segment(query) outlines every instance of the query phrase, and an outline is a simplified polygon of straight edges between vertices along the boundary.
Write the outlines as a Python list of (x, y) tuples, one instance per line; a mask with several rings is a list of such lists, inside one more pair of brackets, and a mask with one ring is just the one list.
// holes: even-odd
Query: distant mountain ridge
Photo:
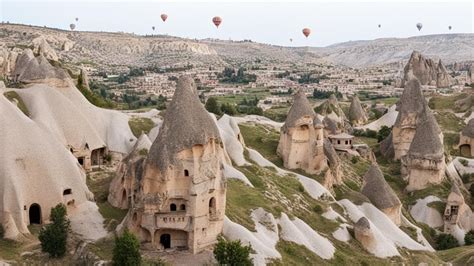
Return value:
[(408, 61), (411, 53), (415, 50), (430, 58), (439, 59), (446, 63), (450, 63), (468, 61), (474, 61), (474, 34), (469, 33), (463, 34), (445, 34), (418, 36), (406, 38), (384, 38), (372, 40), (351, 41), (332, 45), (322, 48), (313, 48), (312, 52), (316, 53), (327, 60), (336, 64), (340, 64), (352, 67), (366, 67), (394, 63), (401, 61)]
[(68, 62), (75, 63), (86, 61), (117, 66), (144, 66), (155, 65), (162, 66), (190, 64), (197, 65), (227, 65), (250, 64), (256, 61), (261, 61), (267, 63), (296, 63), (303, 62), (320, 63), (324, 62), (358, 68), (397, 63), (408, 61), (412, 51), (417, 50), (426, 56), (435, 60), (441, 59), (445, 64), (459, 62), (474, 61), (474, 34), (470, 33), (462, 34), (446, 34), (419, 36), (407, 38), (387, 38), (346, 42), (323, 47), (288, 47), (245, 41), (231, 41), (206, 39), (202, 40), (182, 38), (164, 35), (142, 36), (129, 33), (96, 32), (68, 31), (43, 27), (13, 24), (0, 24), (0, 47), (18, 47), (31, 45), (31, 41), (38, 36), (43, 36), (62, 59)]

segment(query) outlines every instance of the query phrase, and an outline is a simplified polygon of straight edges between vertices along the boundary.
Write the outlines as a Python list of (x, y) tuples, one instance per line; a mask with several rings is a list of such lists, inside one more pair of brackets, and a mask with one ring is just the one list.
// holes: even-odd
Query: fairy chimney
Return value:
[(226, 199), (226, 182), (223, 175), (223, 146), (216, 123), (207, 112), (199, 100), (194, 82), (189, 76), (179, 77), (173, 98), (166, 112), (162, 126), (158, 135), (151, 147), (145, 162), (143, 173), (136, 202), (129, 211), (127, 219), (127, 227), (133, 232), (139, 236), (142, 241), (150, 243), (158, 249), (188, 249), (193, 253), (197, 253), (217, 242), (217, 235), (222, 234)]
[(401, 222), (401, 203), (399, 199), (395, 193), (385, 180), (383, 174), (377, 164), (372, 164), (368, 171), (366, 173), (363, 178), (363, 184), (361, 192), (364, 195), (371, 201), (371, 203), (387, 215), (395, 224), (399, 226)]
[(444, 148), (442, 140), (442, 133), (432, 113), (427, 110), (421, 116), (414, 136), (407, 154), (401, 159), (402, 168), (401, 172), (403, 177), (408, 180), (408, 185), (406, 189), (409, 191), (425, 189), (430, 184), (439, 184), (444, 178), (446, 165), (445, 164)]
[(352, 98), (350, 107), (349, 112), (349, 120), (353, 126), (360, 126), (365, 124), (368, 120), (368, 118), (365, 112), (357, 95), (354, 95)]
[(320, 173), (327, 168), (327, 163), (324, 151), (323, 144), (324, 134), (323, 125), (311, 107), (304, 93), (300, 91), (294, 95), (294, 101), (290, 109), (286, 120), (281, 129), (280, 138), (277, 152), (282, 159), (285, 167), (289, 169), (295, 169), (299, 168), (311, 174)]

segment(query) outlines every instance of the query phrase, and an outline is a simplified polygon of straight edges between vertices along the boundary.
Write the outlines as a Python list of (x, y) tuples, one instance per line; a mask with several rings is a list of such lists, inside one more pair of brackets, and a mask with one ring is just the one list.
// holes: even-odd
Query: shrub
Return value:
[(461, 178), (464, 184), (465, 183), (469, 183), (472, 176), (473, 178), (474, 176), (474, 174), (472, 173), (465, 173), (463, 174), (462, 174)]
[(141, 255), (139, 250), (140, 246), (139, 241), (135, 236), (126, 229), (123, 234), (123, 235), (117, 238), (115, 244), (113, 251), (113, 256), (112, 260), (114, 265), (118, 265), (120, 266), (124, 265), (128, 266), (141, 265)]
[(303, 193), (305, 190), (304, 186), (300, 183), (298, 185), (298, 190)]
[(458, 241), (451, 235), (442, 233), (437, 236), (436, 241), (437, 250), (444, 250), (453, 248), (459, 246)]
[(465, 159), (461, 158), (460, 157), (459, 161), (463, 166), (467, 167), (469, 162)]
[(313, 210), (314, 212), (319, 214), (323, 212), (323, 208), (318, 204), (317, 204), (313, 206)]
[(39, 239), (41, 243), (42, 250), (48, 253), (52, 257), (62, 257), (66, 252), (66, 248), (68, 233), (70, 226), (70, 221), (66, 218), (67, 212), (65, 204), (59, 204), (51, 209), (50, 220), (53, 222), (42, 228), (39, 234)]
[(206, 101), (205, 106), (206, 110), (209, 112), (213, 113), (217, 115), (221, 115), (222, 114), (221, 109), (218, 102), (217, 102), (216, 98), (212, 97), (211, 97)]
[(351, 161), (354, 165), (355, 164), (359, 161), (359, 157), (355, 156), (354, 155), (351, 159)]
[(474, 186), (472, 183), (469, 189), (470, 193), (472, 198), (474, 198)]
[(225, 103), (221, 105), (221, 112), (225, 114), (231, 115), (232, 116), (236, 114), (237, 112), (236, 107), (233, 105), (229, 103)]
[(465, 243), (465, 245), (473, 245), (474, 243), (474, 231), (472, 230), (471, 230), (465, 235), (464, 239)]
[(4, 225), (0, 224), (0, 238), (1, 240), (4, 236), (4, 232), (5, 234), (4, 230), (3, 226)]
[(377, 137), (377, 141), (380, 142), (387, 138), (391, 132), (391, 128), (388, 127), (384, 125), (384, 127), (383, 125), (379, 131), (378, 130)]
[(242, 245), (240, 240), (232, 241), (227, 241), (221, 236), (218, 237), (218, 242), (215, 247), (213, 252), (215, 258), (218, 262), (219, 265), (240, 266), (249, 266), (253, 265), (253, 261), (250, 257), (251, 247), (249, 246), (242, 246)]

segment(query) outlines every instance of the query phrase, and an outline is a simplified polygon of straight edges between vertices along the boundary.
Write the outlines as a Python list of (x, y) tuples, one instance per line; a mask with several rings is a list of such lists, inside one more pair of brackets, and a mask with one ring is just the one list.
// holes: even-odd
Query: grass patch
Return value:
[(391, 97), (387, 98), (383, 98), (375, 100), (374, 103), (382, 103), (388, 106), (392, 106), (392, 105), (397, 103), (399, 100), (399, 98), (397, 97)]
[(455, 102), (458, 100), (465, 98), (468, 95), (464, 94), (457, 94), (459, 95), (455, 95), (445, 96), (439, 95), (431, 97), (429, 101), (429, 106), (431, 109), (438, 110), (452, 110), (457, 111), (457, 108)]
[(128, 211), (129, 210), (125, 210), (117, 208), (111, 205), (110, 204), (110, 203), (106, 201), (106, 202), (97, 203), (98, 207), (99, 207), (99, 211), (104, 218), (106, 223), (110, 222), (111, 220), (115, 220), (119, 222), (120, 223), (126, 215)]
[(290, 106), (278, 106), (274, 107), (271, 107), (271, 108), (264, 111), (263, 116), (267, 117), (275, 121), (280, 122), (285, 122)]
[(263, 156), (279, 167), (282, 167), (283, 165), (282, 159), (276, 153), (280, 137), (280, 133), (273, 129), (266, 127), (262, 125), (251, 124), (247, 123), (248, 124), (239, 124), (240, 131), (244, 138), (247, 146), (256, 150)]
[(113, 251), (115, 244), (115, 239), (113, 238), (103, 238), (94, 243), (89, 244), (87, 247), (95, 254), (100, 258), (103, 260), (107, 260), (108, 261), (112, 260), (113, 255)]
[(458, 155), (459, 151), (459, 150), (455, 148), (455, 144), (456, 146), (459, 142), (459, 133), (455, 133), (445, 132), (443, 134), (443, 143), (444, 145), (445, 153), (451, 155)]
[(446, 250), (441, 251), (437, 251), (436, 253), (440, 258), (446, 262), (450, 262), (454, 265), (469, 265), (468, 262), (470, 262), (471, 257), (474, 256), (474, 248), (471, 246), (461, 246), (463, 247), (458, 247)]
[(243, 91), (245, 92), (241, 94), (229, 95), (219, 96), (215, 97), (220, 104), (227, 103), (237, 105), (241, 102), (246, 98), (247, 100), (254, 99), (255, 97), (259, 100), (271, 95), (271, 94), (268, 89), (262, 88), (248, 88)]
[(433, 201), (435, 202), (431, 202), (427, 204), (427, 206), (435, 209), (441, 214), (443, 214), (445, 210), (446, 206), (446, 203), (441, 201)]
[(443, 131), (444, 133), (445, 131), (452, 132), (460, 132), (465, 126), (465, 124), (462, 118), (457, 117), (454, 113), (450, 112), (437, 112), (436, 114), (435, 112), (435, 117), (439, 125)]
[(107, 199), (109, 192), (109, 187), (111, 182), (115, 175), (114, 172), (97, 173), (93, 177), (90, 175), (87, 176), (87, 185), (95, 197), (96, 202), (99, 208), (99, 211), (104, 218), (104, 225), (110, 225), (111, 221), (115, 220), (116, 221), (113, 226), (108, 228), (109, 230), (114, 228), (117, 224), (121, 222), (127, 213), (127, 210), (123, 210), (115, 207), (110, 204)]
[(17, 92), (13, 91), (7, 91), (9, 92), (5, 92), (4, 95), (7, 99), (14, 103), (16, 103), (16, 105), (25, 115), (29, 117), (30, 115), (30, 113), (26, 105), (22, 99), (18, 94)]
[(442, 199), (448, 197), (450, 191), (451, 185), (449, 181), (448, 180), (444, 180), (441, 184), (433, 184), (424, 189), (411, 192), (408, 193), (404, 199), (405, 206), (411, 205), (415, 204), (417, 199), (421, 199), (426, 197), (432, 195), (436, 196)]
[(282, 260), (274, 260), (268, 265), (323, 265), (328, 263), (304, 246), (288, 241), (281, 240), (277, 243), (276, 248), (282, 256)]
[(138, 138), (142, 133), (148, 134), (150, 131), (155, 125), (155, 124), (150, 118), (140, 117), (132, 117), (128, 122), (129, 125), (131, 130), (134, 135), (134, 136)]
[(14, 260), (18, 258), (21, 252), (21, 243), (12, 240), (4, 239), (0, 239), (0, 258), (6, 260)]

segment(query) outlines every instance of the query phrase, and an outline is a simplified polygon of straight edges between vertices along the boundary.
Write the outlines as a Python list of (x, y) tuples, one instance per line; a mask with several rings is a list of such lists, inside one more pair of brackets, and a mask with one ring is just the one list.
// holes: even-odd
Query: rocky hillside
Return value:
[(4, 47), (13, 48), (20, 48), (29, 47), (34, 39), (42, 35), (64, 61), (73, 63), (90, 62), (112, 66), (147, 66), (152, 65), (161, 66), (192, 64), (197, 65), (217, 65), (251, 63), (256, 61), (285, 63), (304, 62), (327, 62), (346, 65), (352, 67), (366, 67), (385, 64), (395, 63), (408, 60), (412, 51), (416, 50), (433, 59), (440, 59), (447, 64), (457, 62), (474, 61), (474, 34), (466, 34), (432, 35), (407, 38), (388, 38), (365, 41), (354, 41), (337, 44), (321, 48), (296, 47), (286, 47), (250, 42), (242, 42), (215, 40), (198, 40), (159, 35), (151, 36), (141, 36), (128, 33), (93, 32), (75, 32), (41, 27), (11, 24), (0, 24), (0, 37)]
[(315, 48), (313, 51), (327, 59), (328, 61), (353, 67), (365, 67), (399, 62), (408, 60), (412, 51), (415, 50), (420, 52), (429, 58), (440, 59), (446, 63), (451, 63), (455, 61), (470, 61), (474, 60), (474, 34), (441, 34), (439, 35), (431, 35), (406, 38), (385, 38), (373, 40), (353, 41), (337, 44), (322, 48)]

